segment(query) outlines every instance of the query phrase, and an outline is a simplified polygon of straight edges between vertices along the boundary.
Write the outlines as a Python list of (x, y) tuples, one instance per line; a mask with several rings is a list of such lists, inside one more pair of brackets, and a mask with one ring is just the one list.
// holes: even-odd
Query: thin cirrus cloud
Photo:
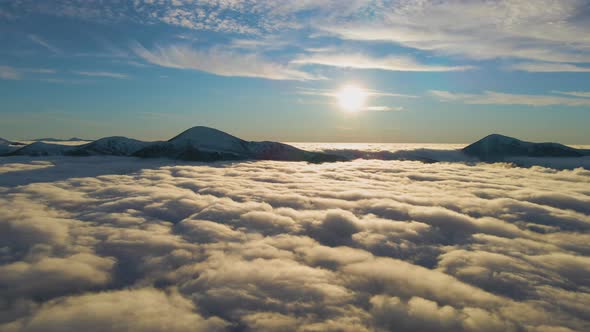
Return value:
[(57, 54), (61, 54), (63, 52), (59, 48), (51, 44), (44, 39), (39, 36), (34, 34), (29, 34), (29, 39), (36, 44), (39, 45), (53, 53)]
[(369, 106), (364, 109), (364, 111), (382, 112), (397, 111), (402, 111), (405, 109), (404, 108), (400, 106), (396, 107), (386, 106)]
[(112, 72), (102, 71), (73, 71), (73, 73), (81, 76), (94, 77), (112, 78), (119, 79), (126, 79), (130, 77), (126, 74)]
[(586, 91), (551, 91), (554, 93), (571, 96), (585, 98), (590, 98), (590, 92)]
[(590, 106), (590, 99), (580, 98), (572, 98), (559, 96), (543, 95), (519, 94), (513, 94), (490, 91), (486, 91), (482, 93), (474, 94), (459, 93), (437, 90), (431, 90), (430, 94), (442, 101), (451, 102), (459, 102), (467, 104), (494, 105), (514, 105), (537, 106), (553, 106), (557, 105), (577, 107), (578, 106)]
[[(590, 224), (590, 200), (586, 193), (590, 174), (581, 168), (562, 171), (540, 167), (512, 168), (505, 165), (448, 163), (427, 164), (408, 161), (358, 160), (349, 163), (321, 164), (270, 162), (229, 163), (212, 166), (195, 163), (172, 165), (164, 160), (133, 161), (116, 158), (67, 159), (57, 158), (42, 163), (29, 159), (2, 162), (0, 186), (0, 243), (4, 249), (0, 264), (0, 295), (5, 302), (0, 308), (2, 331), (61, 331), (70, 329), (89, 331), (222, 331), (245, 330), (268, 331), (587, 331), (590, 311), (586, 305), (590, 283), (588, 248)], [(361, 188), (351, 188), (350, 183), (362, 184)], [(375, 151), (373, 147), (358, 153)]]
[(576, 18), (583, 14), (586, 2), (582, 0), (566, 0), (562, 1), (544, 0), (504, 1), (457, 1), (453, 0), (441, 1), (408, 1), (401, 3), (383, 3), (376, 5), (379, 9), (370, 26), (359, 21), (342, 21), (332, 24), (324, 23), (319, 29), (344, 39), (371, 41), (383, 41), (403, 45), (407, 47), (449, 55), (454, 55), (477, 59), (517, 58), (548, 62), (581, 63), (588, 63), (590, 40), (588, 33), (587, 21)]
[(38, 74), (48, 74), (48, 75), (57, 73), (57, 70), (53, 69), (45, 68), (27, 68), (22, 70), (29, 73)]
[[(171, 64), (178, 68), (189, 68), (208, 71), (205, 67), (213, 67), (212, 73), (227, 76), (263, 77), (303, 80), (318, 78), (284, 64), (277, 63), (262, 56), (264, 52), (285, 44), (304, 48), (314, 48), (308, 36), (336, 36), (344, 45), (348, 41), (383, 42), (433, 54), (474, 60), (517, 59), (530, 61), (506, 67), (511, 70), (535, 72), (589, 72), (586, 64), (590, 64), (590, 37), (585, 0), (463, 1), (459, 0), (393, 1), (305, 1), (289, 4), (278, 2), (253, 0), (221, 1), (214, 0), (198, 1), (136, 1), (129, 5), (126, 11), (113, 10), (117, 4), (113, 1), (106, 1), (100, 8), (82, 0), (58, 0), (51, 6), (44, 6), (35, 1), (25, 0), (9, 6), (10, 11), (36, 12), (60, 16), (72, 16), (86, 20), (129, 21), (145, 24), (161, 23), (198, 31), (213, 31), (231, 36), (228, 48), (247, 49), (262, 48), (261, 54), (243, 54), (226, 51), (208, 51), (182, 50), (185, 55), (194, 60), (180, 61), (183, 55), (171, 62), (170, 52), (180, 51), (178, 46), (171, 46), (138, 52), (157, 62)], [(422, 64), (409, 57), (391, 57), (375, 58), (356, 53), (346, 55), (338, 54), (306, 55), (295, 58), (293, 64), (314, 64), (348, 68), (406, 71), (457, 71), (473, 69), (469, 66), (449, 66)], [(272, 75), (266, 69), (258, 75), (240, 61), (239, 56), (264, 68), (278, 70), (280, 74)], [(54, 53), (62, 51), (36, 35), (29, 35), (32, 41)], [(226, 69), (220, 68), (219, 64), (205, 59), (209, 56), (221, 56), (221, 60), (236, 64)], [(284, 36), (306, 37), (286, 42)], [(374, 45), (364, 42), (367, 52)]]
[(522, 63), (518, 63), (506, 67), (506, 69), (530, 72), (575, 72), (583, 73), (590, 72), (590, 67), (586, 67), (572, 64), (560, 63), (534, 62), (526, 62)]
[(447, 66), (423, 64), (408, 56), (389, 56), (378, 58), (360, 54), (329, 54), (317, 53), (315, 54), (301, 56), (291, 61), (291, 63), (301, 65), (320, 65), (344, 68), (361, 69), (374, 69), (390, 71), (440, 72), (457, 71), (463, 71), (475, 68), (471, 66)]
[[(334, 89), (323, 89), (313, 88), (297, 87), (297, 93), (303, 95), (317, 96), (328, 97), (334, 97), (338, 96), (338, 91)], [(392, 92), (378, 90), (372, 89), (363, 89), (364, 94), (370, 97), (393, 97), (414, 98), (418, 97), (414, 95), (403, 94)]]
[(198, 50), (186, 45), (157, 46), (153, 49), (149, 50), (139, 44), (133, 44), (132, 49), (137, 56), (150, 63), (164, 67), (183, 69), (189, 69), (201, 71), (221, 76), (229, 76), (263, 78), (274, 80), (313, 80), (322, 79), (322, 77), (311, 74), (286, 65), (271, 61), (255, 53), (244, 53), (236, 52), (215, 48), (204, 51)]
[(23, 79), (28, 78), (36, 80), (42, 80), (45, 78), (34, 77), (29, 76), (34, 74), (43, 75), (52, 75), (57, 73), (57, 71), (53, 69), (45, 68), (17, 68), (10, 66), (0, 66), (0, 79), (7, 80), (19, 80)]

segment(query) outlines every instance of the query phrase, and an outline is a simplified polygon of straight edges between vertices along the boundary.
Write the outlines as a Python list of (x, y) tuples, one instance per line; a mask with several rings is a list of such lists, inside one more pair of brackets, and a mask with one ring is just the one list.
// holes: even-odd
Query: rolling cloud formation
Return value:
[(540, 167), (514, 168), (506, 164), (461, 164), (371, 160), (315, 165), (303, 163), (265, 162), (172, 165), (168, 162), (91, 157), (82, 159), (58, 158), (48, 162), (14, 159), (0, 166), (0, 331), (126, 331), (366, 331), (413, 330), (430, 331), (580, 331), (590, 329), (590, 171), (582, 169), (558, 170)]

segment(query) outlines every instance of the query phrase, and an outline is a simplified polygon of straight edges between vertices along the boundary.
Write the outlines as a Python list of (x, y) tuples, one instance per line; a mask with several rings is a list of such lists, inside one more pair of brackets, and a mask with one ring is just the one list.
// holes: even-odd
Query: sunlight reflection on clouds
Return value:
[[(257, 162), (168, 165), (164, 162), (117, 158), (89, 159), (56, 158), (52, 168), (32, 169), (26, 159), (19, 160), (24, 171), (4, 173), (0, 192), (0, 331), (110, 330), (132, 329), (144, 331), (245, 330), (357, 331), (372, 330), (487, 331), (507, 330), (560, 331), (589, 329), (590, 314), (590, 244), (590, 171), (579, 169), (561, 171), (539, 167), (515, 168), (505, 164), (461, 164), (366, 160), (315, 165), (303, 163)], [(94, 311), (94, 319), (82, 313)]]

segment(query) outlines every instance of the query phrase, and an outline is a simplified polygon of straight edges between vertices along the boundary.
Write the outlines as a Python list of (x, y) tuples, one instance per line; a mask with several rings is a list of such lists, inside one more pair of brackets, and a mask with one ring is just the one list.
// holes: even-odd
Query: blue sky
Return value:
[[(39, 1), (21, 0), (0, 2), (0, 137), (19, 139), (53, 136), (95, 138), (120, 134), (141, 139), (166, 139), (193, 125), (209, 125), (247, 139), (296, 141), (391, 142), (469, 142), (493, 132), (539, 141), (590, 144), (590, 5), (586, 0), (454, 1), (378, 1), (342, 0), (291, 1), (233, 0), (115, 1), (65, 0)], [(343, 86), (356, 85), (366, 93), (366, 105), (356, 113), (341, 110), (335, 97)]]

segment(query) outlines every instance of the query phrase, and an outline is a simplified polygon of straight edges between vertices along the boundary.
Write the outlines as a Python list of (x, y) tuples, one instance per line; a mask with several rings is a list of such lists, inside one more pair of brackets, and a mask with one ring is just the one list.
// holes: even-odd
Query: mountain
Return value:
[(88, 140), (76, 137), (73, 137), (69, 139), (45, 138), (41, 138), (30, 140), (40, 142), (42, 141), (47, 142), (66, 142), (85, 141), (91, 141), (89, 140)]
[(16, 155), (39, 156), (47, 156), (64, 155), (67, 151), (72, 149), (72, 146), (71, 146), (41, 142), (35, 142), (25, 146), (9, 153), (6, 155)]
[(492, 134), (462, 149), (465, 154), (475, 157), (485, 161), (500, 161), (507, 157), (581, 157), (589, 154), (587, 150), (576, 149), (568, 146), (557, 143), (535, 143), (523, 141), (510, 137), (497, 134)]
[(77, 155), (81, 156), (86, 155), (104, 155), (125, 156), (129, 156), (153, 143), (150, 142), (145, 142), (125, 137), (116, 136), (112, 137), (106, 137), (80, 146), (76, 146), (66, 152), (67, 155)]
[(9, 153), (17, 149), (18, 148), (13, 145), (16, 143), (2, 138), (0, 138), (0, 155)]
[(7, 154), (12, 155), (47, 156), (52, 155), (82, 156), (97, 155), (131, 156), (145, 158), (167, 158), (191, 161), (247, 160), (271, 160), (294, 161), (323, 162), (342, 161), (347, 159), (342, 157), (319, 152), (308, 152), (283, 143), (273, 142), (256, 142), (246, 141), (216, 129), (199, 126), (187, 130), (167, 141), (145, 142), (124, 137), (107, 137), (80, 146), (71, 146), (41, 142), (36, 142)]
[(175, 159), (200, 161), (233, 160), (248, 159), (250, 156), (247, 149), (247, 142), (224, 132), (209, 127), (197, 126), (187, 130), (165, 142), (155, 142), (135, 152), (133, 155), (139, 157), (148, 158), (163, 157)]
[(11, 145), (14, 143), (10, 141), (2, 138), (0, 136), (0, 145)]
[(216, 129), (201, 126), (197, 126), (187, 130), (166, 142), (156, 142), (136, 152), (133, 156), (144, 157), (166, 157), (175, 159), (199, 161), (232, 160), (243, 160), (247, 159), (260, 160), (301, 161), (316, 162), (342, 161), (347, 159), (342, 157), (316, 152), (308, 152), (283, 143), (273, 142), (260, 142), (246, 141)]
[(248, 154), (248, 150), (247, 146), (248, 142), (219, 130), (202, 126), (196, 126), (185, 131), (171, 139), (168, 142), (177, 147), (183, 147), (190, 146), (198, 149), (202, 151), (214, 151), (227, 153), (244, 154)]

